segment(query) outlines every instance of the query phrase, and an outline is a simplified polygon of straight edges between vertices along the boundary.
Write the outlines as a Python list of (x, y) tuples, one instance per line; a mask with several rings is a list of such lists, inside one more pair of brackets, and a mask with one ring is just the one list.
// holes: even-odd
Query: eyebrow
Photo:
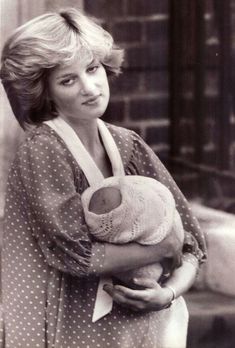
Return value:
[(56, 76), (56, 80), (59, 80), (65, 78), (72, 77), (76, 77), (76, 74), (74, 73), (67, 73), (62, 75), (61, 75), (57, 77)]
[[(56, 80), (57, 80), (70, 77), (74, 77), (78, 76), (76, 74), (71, 72), (72, 73), (66, 73), (57, 77)], [(95, 62), (95, 58), (93, 58), (91, 62), (88, 64), (87, 63), (87, 67), (88, 67), (94, 63)]]

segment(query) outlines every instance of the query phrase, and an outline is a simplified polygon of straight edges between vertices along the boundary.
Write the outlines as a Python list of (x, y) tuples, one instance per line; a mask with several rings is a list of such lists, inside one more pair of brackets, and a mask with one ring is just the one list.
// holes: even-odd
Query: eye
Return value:
[(75, 80), (75, 78), (67, 78), (63, 80), (60, 82), (63, 86), (70, 86), (74, 84)]
[(98, 69), (100, 65), (96, 64), (98, 65), (94, 65), (88, 68), (87, 70), (89, 73), (93, 73), (96, 72), (97, 68)]

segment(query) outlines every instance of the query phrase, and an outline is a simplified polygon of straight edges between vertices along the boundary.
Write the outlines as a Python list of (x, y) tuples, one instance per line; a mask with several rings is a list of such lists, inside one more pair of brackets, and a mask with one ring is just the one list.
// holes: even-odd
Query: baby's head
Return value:
[(91, 197), (89, 204), (89, 211), (92, 211), (91, 212), (99, 215), (108, 213), (112, 210), (116, 208), (121, 205), (122, 198), (120, 190), (116, 187), (103, 187), (95, 191)]
[(140, 176), (130, 176), (120, 177), (111, 177), (104, 180), (96, 185), (92, 186), (85, 190), (81, 197), (83, 206), (85, 219), (91, 234), (98, 239), (114, 243), (127, 243), (134, 240), (142, 244), (153, 244), (158, 242), (165, 238), (172, 228), (175, 209), (175, 205), (173, 197), (169, 190), (165, 186), (153, 179)]

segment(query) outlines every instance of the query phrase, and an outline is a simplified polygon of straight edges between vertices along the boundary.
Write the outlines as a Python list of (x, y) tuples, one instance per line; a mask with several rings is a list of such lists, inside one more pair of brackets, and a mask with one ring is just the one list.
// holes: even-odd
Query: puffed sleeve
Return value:
[(157, 156), (147, 144), (134, 131), (132, 134), (133, 150), (128, 167), (129, 167), (129, 174), (135, 174), (152, 177), (158, 180), (162, 183), (167, 186), (172, 193), (175, 199), (177, 209), (181, 217), (185, 232), (185, 237), (183, 249), (184, 256), (183, 257), (185, 261), (188, 261), (194, 264), (199, 262), (199, 264), (203, 263), (207, 258), (206, 249), (205, 238), (204, 234), (200, 228), (199, 224), (192, 212), (189, 204), (170, 174)]
[[(20, 150), (16, 158), (14, 166), (19, 182), (13, 189), (18, 190), (24, 206), (24, 211), (31, 226), (32, 233), (41, 249), (47, 263), (51, 266), (75, 276), (81, 277), (95, 275), (100, 271), (104, 262), (104, 258), (105, 248), (103, 243), (97, 243), (92, 241), (85, 223), (81, 202), (79, 188), (80, 175), (73, 164), (73, 158), (67, 149), (55, 136), (51, 137), (47, 134), (36, 133), (27, 140)], [(91, 256), (93, 252), (96, 257), (95, 264), (91, 265)]]

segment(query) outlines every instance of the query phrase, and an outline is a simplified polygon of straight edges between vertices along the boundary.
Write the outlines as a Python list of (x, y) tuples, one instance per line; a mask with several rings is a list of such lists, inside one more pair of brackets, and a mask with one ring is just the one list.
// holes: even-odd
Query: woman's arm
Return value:
[(176, 298), (188, 291), (190, 289), (194, 282), (198, 271), (198, 262), (197, 258), (192, 255), (187, 255), (189, 256), (188, 260), (185, 254), (184, 256), (181, 267), (175, 269), (172, 274), (170, 278), (164, 283), (163, 287), (164, 289), (168, 286), (172, 287), (175, 291), (175, 294), (174, 294)]
[(118, 245), (109, 243), (105, 243), (105, 250), (104, 261), (102, 267), (100, 267), (100, 259), (98, 256), (101, 243), (95, 243), (92, 249), (91, 264), (94, 273), (101, 275), (106, 274), (115, 275), (119, 273), (151, 264), (159, 262), (166, 257), (173, 258), (177, 258), (180, 253), (181, 247), (181, 243), (174, 234), (170, 234), (172, 235), (168, 237), (161, 242), (155, 245), (147, 246), (142, 245), (135, 243), (130, 243), (123, 245)]
[(135, 281), (136, 285), (143, 287), (143, 290), (136, 290), (130, 289), (120, 285), (116, 285), (112, 286), (108, 285), (105, 285), (104, 290), (111, 295), (116, 302), (123, 306), (128, 307), (135, 311), (145, 311), (160, 310), (166, 308), (171, 302), (174, 296), (173, 291), (170, 289), (173, 288), (177, 297), (188, 291), (194, 282), (197, 272), (197, 262), (195, 257), (195, 263), (188, 262), (183, 260), (182, 264), (179, 268), (175, 270), (170, 278), (164, 285), (160, 286), (157, 282), (147, 279), (143, 280), (137, 279)]

